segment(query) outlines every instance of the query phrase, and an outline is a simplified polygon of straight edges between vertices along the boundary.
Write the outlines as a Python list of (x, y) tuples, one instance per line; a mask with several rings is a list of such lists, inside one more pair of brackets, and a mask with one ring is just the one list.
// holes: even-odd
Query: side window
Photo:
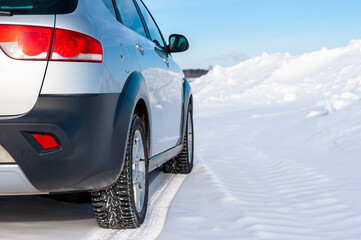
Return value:
[(112, 0), (102, 0), (103, 2), (110, 12), (114, 17), (115, 18), (116, 18), (116, 14)]
[(142, 35), (146, 38), (146, 34), (141, 19), (135, 6), (132, 0), (116, 0), (116, 4), (120, 15), (121, 21), (125, 26)]
[(145, 6), (142, 1), (138, 0), (136, 0), (137, 3), (144, 18), (148, 28), (151, 38), (152, 41), (155, 42), (162, 47), (164, 47), (164, 42), (161, 34), (159, 29), (158, 29), (157, 25), (154, 20)]

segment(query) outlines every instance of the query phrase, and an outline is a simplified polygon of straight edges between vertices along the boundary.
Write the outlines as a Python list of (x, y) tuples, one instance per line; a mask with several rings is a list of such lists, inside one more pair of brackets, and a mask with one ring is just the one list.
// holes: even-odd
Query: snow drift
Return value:
[(243, 108), (261, 105), (279, 104), (296, 101), (309, 101), (313, 106), (315, 110), (309, 116), (320, 114), (332, 113), (351, 103), (360, 99), (361, 95), (361, 40), (358, 41), (351, 41), (349, 45), (345, 47), (329, 50), (324, 48), (319, 51), (305, 54), (301, 56), (292, 56), (289, 54), (275, 54), (269, 55), (265, 53), (261, 56), (250, 59), (230, 68), (224, 68), (220, 66), (215, 66), (208, 75), (202, 77), (194, 81), (193, 87), (197, 97), (196, 100), (199, 107), (232, 107)]

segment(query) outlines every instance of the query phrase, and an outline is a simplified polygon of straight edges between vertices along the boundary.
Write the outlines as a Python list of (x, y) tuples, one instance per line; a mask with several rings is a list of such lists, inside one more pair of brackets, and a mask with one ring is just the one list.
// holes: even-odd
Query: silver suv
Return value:
[(190, 173), (193, 165), (193, 140), (192, 95), (190, 86), (179, 67), (173, 60), (171, 54), (187, 50), (189, 46), (187, 39), (181, 35), (171, 35), (167, 44), (151, 14), (141, 0), (0, 0), (0, 195), (45, 194), (80, 192), (90, 192), (96, 219), (102, 228), (134, 228), (141, 225), (146, 215), (148, 196), (148, 173), (162, 165), (165, 173)]

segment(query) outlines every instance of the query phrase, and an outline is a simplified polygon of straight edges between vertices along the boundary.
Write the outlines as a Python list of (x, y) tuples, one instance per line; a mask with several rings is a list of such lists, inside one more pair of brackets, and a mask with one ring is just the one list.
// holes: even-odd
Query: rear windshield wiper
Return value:
[(12, 12), (4, 11), (0, 11), (0, 16), (13, 16), (13, 13)]

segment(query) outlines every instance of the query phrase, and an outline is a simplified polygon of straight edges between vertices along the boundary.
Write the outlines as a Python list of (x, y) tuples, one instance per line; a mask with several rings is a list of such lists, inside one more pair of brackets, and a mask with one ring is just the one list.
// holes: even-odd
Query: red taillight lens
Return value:
[[(23, 60), (45, 60), (49, 59), (55, 61), (72, 61), (95, 62), (103, 62), (103, 49), (101, 43), (93, 37), (77, 32), (68, 30), (43, 27), (8, 25), (0, 25), (0, 47), (5, 54), (14, 59)], [(52, 42), (52, 48), (50, 51), (51, 44)]]
[(44, 52), (48, 53), (49, 48), (50, 38), (51, 37), (46, 34), (35, 32), (29, 32), (22, 34), (21, 37), (20, 36), (18, 43), (20, 49), (25, 55), (32, 56), (32, 57), (37, 56)]
[(6, 54), (10, 57), (16, 59), (43, 60), (47, 59), (50, 48), (53, 30), (52, 28), (40, 27), (23, 26), (5, 25), (0, 25), (0, 47), (3, 51)]
[(91, 37), (84, 34), (72, 31), (60, 29), (56, 29), (55, 32), (54, 41), (52, 51), (51, 60), (62, 61), (80, 61), (103, 62), (103, 51), (101, 43), (97, 40)]
[(51, 135), (39, 134), (32, 134), (32, 135), (37, 142), (41, 145), (44, 150), (52, 149), (55, 148), (59, 147), (59, 146), (56, 140)]

